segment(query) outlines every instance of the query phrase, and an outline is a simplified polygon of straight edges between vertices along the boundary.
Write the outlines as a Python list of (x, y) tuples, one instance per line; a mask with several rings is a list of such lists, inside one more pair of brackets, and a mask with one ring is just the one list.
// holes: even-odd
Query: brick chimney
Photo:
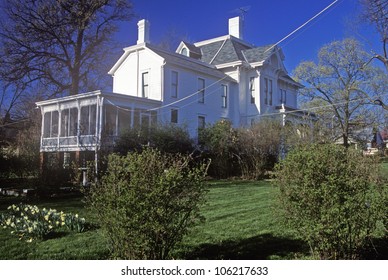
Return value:
[(150, 24), (148, 20), (143, 19), (139, 21), (137, 25), (138, 25), (138, 37), (137, 44), (146, 43), (150, 43), (149, 35), (150, 31)]
[(237, 38), (242, 39), (243, 39), (243, 37), (242, 30), (243, 32), (242, 24), (242, 20), (240, 16), (236, 16), (238, 17), (230, 18), (229, 21), (229, 35), (231, 35)]

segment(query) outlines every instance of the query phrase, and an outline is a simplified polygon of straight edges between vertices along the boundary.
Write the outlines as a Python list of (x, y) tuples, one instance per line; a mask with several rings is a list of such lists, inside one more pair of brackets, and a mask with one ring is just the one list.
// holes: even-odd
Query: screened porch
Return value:
[(113, 145), (115, 140), (125, 131), (133, 127), (148, 127), (157, 122), (157, 111), (149, 109), (157, 108), (161, 102), (152, 100), (117, 94), (98, 92), (88, 93), (46, 101), (38, 102), (37, 105), (42, 111), (41, 152), (82, 151), (93, 151), (102, 144), (107, 145)]

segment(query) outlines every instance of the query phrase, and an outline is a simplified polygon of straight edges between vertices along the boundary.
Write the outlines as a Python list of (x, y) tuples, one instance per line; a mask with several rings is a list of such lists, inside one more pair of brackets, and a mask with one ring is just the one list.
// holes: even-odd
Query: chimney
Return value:
[(242, 21), (241, 17), (237, 16), (238, 17), (230, 18), (229, 21), (229, 35), (231, 35), (240, 39), (243, 39), (242, 30)]
[(150, 31), (150, 24), (148, 20), (143, 19), (138, 22), (138, 37), (137, 44), (146, 43), (150, 43), (149, 35)]

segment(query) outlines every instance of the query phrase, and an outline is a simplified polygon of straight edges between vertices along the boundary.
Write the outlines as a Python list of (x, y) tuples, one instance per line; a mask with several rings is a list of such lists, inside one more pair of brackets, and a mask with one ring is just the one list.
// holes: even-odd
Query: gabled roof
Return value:
[(200, 48), (197, 47), (193, 44), (183, 41), (181, 42), (187, 47), (189, 51), (195, 54), (196, 54), (200, 55), (201, 53), (201, 52)]

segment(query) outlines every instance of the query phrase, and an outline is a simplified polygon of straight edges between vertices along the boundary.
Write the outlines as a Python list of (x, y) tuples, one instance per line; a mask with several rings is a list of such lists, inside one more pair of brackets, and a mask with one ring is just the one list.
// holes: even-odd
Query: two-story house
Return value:
[(148, 126), (159, 123), (172, 123), (186, 126), (192, 138), (196, 138), (198, 129), (221, 119), (228, 119), (235, 127), (249, 126), (264, 115), (278, 113), (283, 116), (283, 122), (288, 118), (298, 118), (298, 113), (286, 113), (297, 108), (297, 91), (301, 86), (289, 76), (283, 64), (284, 55), (281, 49), (275, 45), (257, 47), (243, 40), (242, 35), (242, 25), (240, 17), (229, 18), (229, 34), (216, 38), (194, 43), (181, 42), (174, 53), (167, 51), (150, 44), (150, 23), (146, 20), (138, 21), (138, 44), (124, 48), (123, 54), (109, 72), (113, 79), (113, 92), (95, 91), (36, 103), (42, 113), (41, 158), (44, 165), (52, 156), (66, 166), (72, 160), (92, 159), (98, 156), (97, 152), (103, 141), (111, 142), (127, 129), (138, 126)]

